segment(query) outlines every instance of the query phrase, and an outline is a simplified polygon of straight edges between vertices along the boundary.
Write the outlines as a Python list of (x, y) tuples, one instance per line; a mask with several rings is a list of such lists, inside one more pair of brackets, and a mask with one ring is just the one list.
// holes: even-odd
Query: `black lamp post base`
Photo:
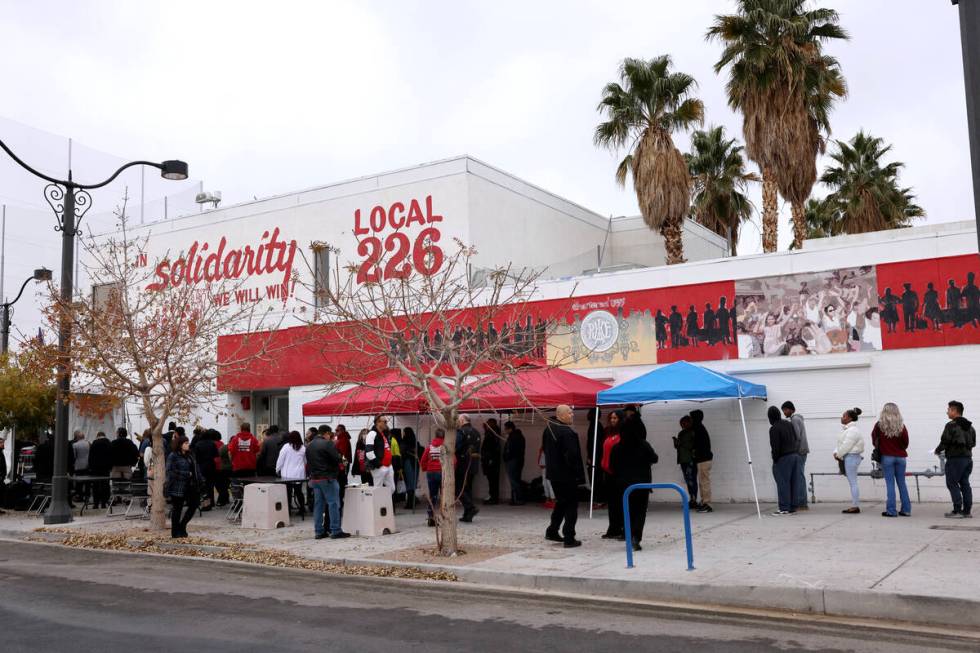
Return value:
[(48, 525), (69, 523), (73, 521), (73, 515), (70, 506), (66, 503), (62, 506), (53, 503), (44, 514), (44, 524)]

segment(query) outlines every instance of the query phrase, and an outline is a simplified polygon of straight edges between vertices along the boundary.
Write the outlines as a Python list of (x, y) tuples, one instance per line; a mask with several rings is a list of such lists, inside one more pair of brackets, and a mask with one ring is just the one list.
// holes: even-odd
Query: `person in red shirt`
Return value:
[(603, 469), (608, 499), (608, 525), (606, 533), (602, 535), (602, 539), (615, 539), (624, 537), (623, 493), (615, 479), (611, 461), (612, 450), (620, 441), (620, 429), (626, 414), (621, 410), (616, 410), (609, 414), (609, 424), (605, 431), (606, 436), (602, 444), (602, 452), (599, 466)]
[(256, 475), (257, 457), (260, 450), (260, 444), (256, 437), (252, 434), (250, 424), (246, 422), (241, 424), (239, 433), (232, 437), (227, 445), (232, 465), (232, 476), (237, 477), (251, 477)]
[(440, 500), (442, 477), (441, 455), (445, 437), (445, 431), (438, 427), (430, 444), (425, 450), (420, 460), (421, 470), (425, 472), (427, 481), (429, 496), (428, 518), (427, 525), (431, 527), (435, 527), (434, 510)]

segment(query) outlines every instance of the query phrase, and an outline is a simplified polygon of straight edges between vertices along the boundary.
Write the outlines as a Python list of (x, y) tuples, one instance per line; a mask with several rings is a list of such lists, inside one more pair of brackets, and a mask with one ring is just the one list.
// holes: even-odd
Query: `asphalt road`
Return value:
[(457, 586), (368, 578), (337, 577), (290, 570), (251, 567), (206, 560), (190, 560), (81, 550), (22, 542), (0, 541), (0, 651), (84, 651), (141, 653), (185, 651), (206, 652), (355, 651), (359, 653), (414, 651), (427, 653), (493, 651), (656, 652), (883, 651), (890, 653), (980, 649), (978, 642), (823, 623), (813, 624), (639, 607), (613, 607), (552, 597), (518, 597)]

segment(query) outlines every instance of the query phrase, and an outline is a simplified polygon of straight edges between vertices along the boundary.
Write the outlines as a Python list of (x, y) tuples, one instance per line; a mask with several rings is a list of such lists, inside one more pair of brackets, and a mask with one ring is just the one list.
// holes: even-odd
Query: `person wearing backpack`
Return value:
[(946, 481), (953, 504), (953, 511), (944, 514), (948, 518), (972, 518), (972, 491), (969, 478), (973, 468), (972, 451), (976, 444), (976, 433), (972, 423), (963, 416), (964, 407), (961, 402), (953, 400), (948, 403), (947, 414), (950, 420), (946, 425), (942, 434), (940, 443), (935, 450), (936, 455), (946, 453)]

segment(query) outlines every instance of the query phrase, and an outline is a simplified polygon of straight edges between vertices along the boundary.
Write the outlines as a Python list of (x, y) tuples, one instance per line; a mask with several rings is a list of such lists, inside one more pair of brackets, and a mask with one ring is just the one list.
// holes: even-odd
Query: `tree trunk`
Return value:
[(446, 435), (441, 453), (442, 481), (440, 495), (440, 506), (434, 512), (436, 523), (436, 537), (439, 554), (443, 556), (455, 556), (458, 552), (457, 525), (455, 505), (457, 489), (455, 482), (455, 425), (456, 417), (455, 410), (447, 410), (441, 415), (445, 421)]
[(777, 252), (778, 243), (778, 208), (777, 185), (772, 170), (767, 167), (763, 169), (762, 196), (763, 209), (762, 216), (762, 238), (763, 252), (768, 253)]
[(153, 477), (150, 483), (150, 499), (151, 503), (150, 516), (150, 522), (152, 530), (163, 530), (167, 528), (166, 517), (166, 499), (164, 493), (164, 487), (166, 476), (166, 457), (169, 452), (165, 452), (162, 431), (164, 423), (163, 419), (158, 420), (154, 419), (149, 422), (153, 424), (151, 432), (151, 444), (153, 451)]
[(793, 231), (794, 236), (792, 249), (802, 249), (803, 243), (807, 235), (808, 231), (805, 214), (805, 209), (803, 204), (794, 202), (791, 206), (792, 215)]
[(683, 254), (682, 225), (682, 220), (677, 221), (669, 220), (663, 223), (660, 232), (664, 239), (666, 255), (666, 264), (669, 265), (684, 263), (685, 259)]

